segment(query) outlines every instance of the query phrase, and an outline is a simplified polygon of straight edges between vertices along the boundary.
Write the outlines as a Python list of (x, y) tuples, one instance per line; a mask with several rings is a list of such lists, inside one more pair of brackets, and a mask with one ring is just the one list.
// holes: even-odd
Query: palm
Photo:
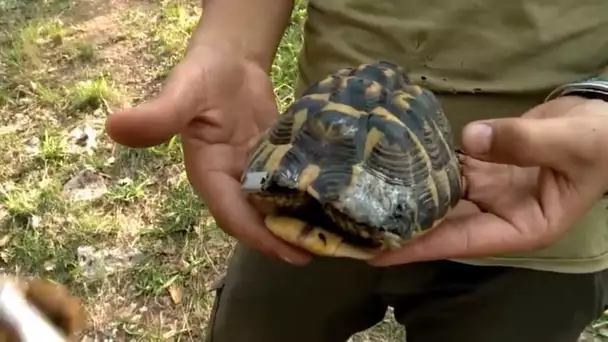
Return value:
[[(187, 92), (197, 94), (189, 99), (191, 103), (183, 102), (181, 115), (189, 118), (189, 122), (181, 133), (184, 146), (187, 172), (197, 175), (193, 180), (206, 182), (207, 177), (219, 172), (234, 179), (238, 179), (246, 161), (249, 150), (259, 136), (278, 116), (271, 86), (267, 76), (262, 70), (239, 59), (229, 62), (223, 57), (221, 63), (202, 64), (197, 60), (197, 72), (193, 72), (193, 68), (188, 68), (185, 75), (180, 75), (181, 70), (176, 69), (175, 78), (183, 82), (185, 78), (199, 78), (203, 81), (191, 82), (192, 86), (187, 88)], [(203, 191), (206, 186), (195, 184), (198, 190)]]
[[(571, 210), (573, 205), (576, 206), (579, 199), (572, 186), (564, 176), (551, 170), (536, 167), (524, 168), (511, 165), (489, 163), (466, 157), (463, 161), (463, 172), (467, 182), (467, 201), (463, 200), (446, 223), (477, 229), (484, 226), (497, 227), (487, 232), (496, 236), (489, 237), (481, 235), (470, 234), (469, 230), (462, 229), (468, 246), (475, 246), (481, 244), (474, 239), (483, 238), (486, 248), (516, 248), (520, 250), (529, 250), (541, 247), (548, 235), (537, 232), (543, 230), (552, 235), (560, 232), (553, 229), (555, 222), (563, 222), (564, 208)], [(543, 236), (543, 241), (531, 238), (521, 239), (522, 236)], [(485, 239), (495, 241), (498, 246), (489, 246)], [(479, 251), (481, 257), (485, 251)], [(526, 245), (522, 245), (522, 241), (526, 241)]]
[(247, 229), (256, 229), (261, 232), (263, 224), (258, 216), (245, 200), (241, 193), (239, 180), (246, 163), (249, 151), (260, 135), (277, 118), (277, 110), (270, 82), (266, 74), (259, 68), (242, 60), (227, 61), (222, 57), (221, 63), (201, 64), (199, 60), (195, 66), (200, 67), (198, 75), (188, 68), (189, 76), (176, 74), (183, 83), (184, 77), (204, 77), (202, 82), (192, 82), (198, 89), (189, 88), (189, 92), (197, 92), (200, 96), (192, 98), (193, 104), (185, 103), (183, 108), (188, 108), (181, 114), (192, 118), (181, 134), (184, 151), (184, 161), (189, 180), (205, 201), (216, 221), (225, 231), (247, 243), (260, 244), (259, 237), (249, 238), (248, 234), (243, 236), (236, 230)]
[[(277, 109), (268, 75), (257, 65), (242, 58), (234, 57), (228, 53), (210, 49), (196, 54), (189, 55), (175, 67), (159, 96), (133, 109), (129, 109), (113, 115), (108, 121), (108, 131), (116, 141), (132, 147), (156, 145), (176, 134), (181, 135), (184, 152), (184, 162), (189, 181), (201, 196), (218, 224), (224, 231), (246, 244), (272, 256), (280, 255), (296, 262), (306, 262), (307, 255), (275, 237), (265, 227), (261, 217), (245, 199), (240, 190), (240, 175), (245, 166), (249, 151), (260, 135), (277, 117)], [(142, 124), (146, 125), (146, 131), (140, 128)]]
[(402, 248), (379, 257), (370, 263), (377, 265), (390, 265), (416, 261), (461, 258), (476, 258), (531, 251), (548, 246), (558, 239), (595, 204), (605, 190), (606, 184), (605, 172), (608, 162), (602, 149), (606, 146), (606, 103), (599, 101), (590, 101), (575, 97), (565, 97), (542, 104), (526, 112), (522, 117), (493, 120), (492, 145), (484, 147), (484, 142), (473, 138), (475, 134), (463, 134), (463, 148), (469, 155), (462, 157), (463, 173), (466, 185), (465, 196), (441, 224), (412, 240)]

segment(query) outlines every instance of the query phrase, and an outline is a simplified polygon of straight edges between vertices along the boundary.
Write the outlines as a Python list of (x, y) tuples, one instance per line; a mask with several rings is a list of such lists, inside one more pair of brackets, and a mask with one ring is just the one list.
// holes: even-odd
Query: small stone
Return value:
[(62, 193), (69, 199), (74, 201), (87, 200), (89, 201), (101, 197), (107, 192), (107, 188), (104, 179), (93, 171), (88, 169), (80, 171), (64, 185)]

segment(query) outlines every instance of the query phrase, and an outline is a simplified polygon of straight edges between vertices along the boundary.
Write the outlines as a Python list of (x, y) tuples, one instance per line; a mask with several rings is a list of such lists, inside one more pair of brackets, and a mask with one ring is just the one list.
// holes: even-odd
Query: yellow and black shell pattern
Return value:
[(353, 68), (345, 68), (310, 86), (277, 120), (252, 150), (245, 174), (265, 173), (260, 189), (249, 194), (272, 202), (277, 212), (320, 226), (344, 237), (351, 244), (373, 248), (382, 245), (388, 235), (394, 240), (401, 241), (432, 227), (442, 219), (461, 197), (462, 189), (460, 169), (449, 123), (435, 95), (430, 91), (411, 83), (401, 67), (390, 62), (380, 61)]

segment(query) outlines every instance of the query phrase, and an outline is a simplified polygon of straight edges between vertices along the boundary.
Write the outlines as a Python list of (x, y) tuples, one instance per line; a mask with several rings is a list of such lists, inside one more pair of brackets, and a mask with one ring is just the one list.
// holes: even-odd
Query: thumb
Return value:
[(127, 108), (114, 113), (106, 120), (106, 130), (111, 139), (120, 144), (131, 147), (148, 147), (160, 144), (170, 139), (180, 131), (187, 124), (188, 118), (179, 115), (178, 106), (176, 101), (172, 101), (166, 94), (161, 93), (158, 97), (152, 99), (132, 108)]
[(504, 118), (470, 123), (463, 129), (461, 142), (462, 150), (468, 155), (480, 160), (496, 163), (510, 164), (525, 167), (540, 166), (561, 169), (560, 165), (564, 165), (565, 159), (575, 157), (577, 144), (573, 143), (571, 137), (573, 133), (572, 125), (569, 121), (562, 118), (532, 118), (518, 117), (516, 118)]

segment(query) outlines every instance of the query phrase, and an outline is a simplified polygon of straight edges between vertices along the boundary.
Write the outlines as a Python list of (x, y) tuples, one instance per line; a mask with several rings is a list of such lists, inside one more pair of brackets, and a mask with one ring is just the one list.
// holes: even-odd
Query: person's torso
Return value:
[[(381, 59), (395, 62), (405, 67), (413, 82), (429, 88), (437, 94), (450, 121), (457, 146), (462, 128), (469, 121), (495, 117), (518, 116), (543, 101), (549, 91), (561, 84), (601, 75), (608, 76), (608, 0), (511, 0), (427, 0), (423, 1), (385, 0), (309, 0), (308, 16), (304, 31), (304, 42), (299, 61), (299, 77), (296, 96), (308, 85), (339, 69)], [(608, 268), (608, 198), (599, 203), (558, 242), (538, 252), (466, 261), (478, 264), (516, 266), (563, 272), (588, 272)]]
[(310, 0), (309, 5), (304, 58), (312, 70), (306, 74), (311, 81), (339, 67), (379, 59), (387, 59), (407, 67), (414, 80), (438, 92), (469, 92), (512, 93), (545, 92), (560, 84), (594, 75), (608, 67), (608, 0), (536, 0), (532, 1), (512, 0), (423, 0), (414, 1), (394, 0)]

